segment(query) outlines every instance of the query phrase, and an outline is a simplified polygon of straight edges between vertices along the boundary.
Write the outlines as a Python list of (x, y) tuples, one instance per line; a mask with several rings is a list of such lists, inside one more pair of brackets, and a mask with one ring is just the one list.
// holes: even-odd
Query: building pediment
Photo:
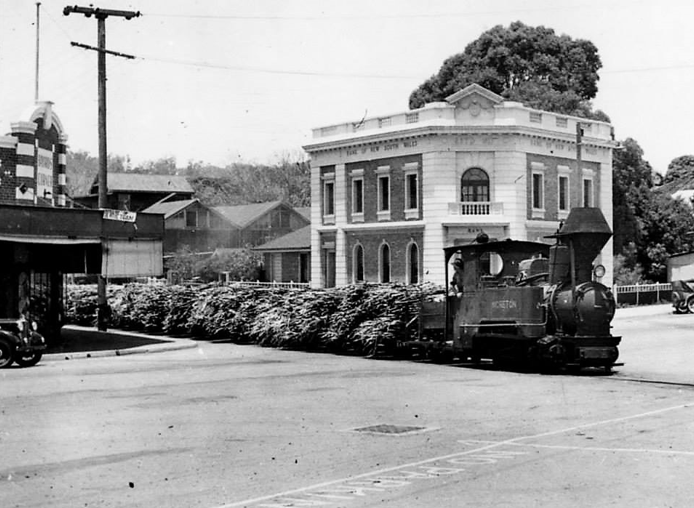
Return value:
[(447, 97), (446, 101), (457, 108), (469, 109), (471, 114), (475, 116), (482, 110), (487, 110), (504, 101), (502, 97), (477, 84), (472, 84)]

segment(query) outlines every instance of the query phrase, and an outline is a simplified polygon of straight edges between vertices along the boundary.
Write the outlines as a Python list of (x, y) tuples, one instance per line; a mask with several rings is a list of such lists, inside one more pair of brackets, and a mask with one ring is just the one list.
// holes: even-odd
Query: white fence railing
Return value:
[(639, 284), (631, 285), (613, 286), (613, 293), (617, 303), (633, 303), (637, 305), (643, 303), (659, 302), (662, 298), (670, 300), (670, 293), (672, 290), (672, 285), (669, 283), (657, 283), (653, 284)]
[(250, 281), (231, 281), (225, 284), (227, 285), (241, 287), (253, 287), (273, 289), (292, 289), (296, 290), (301, 289), (307, 289), (310, 287), (309, 283), (287, 282), (272, 282)]

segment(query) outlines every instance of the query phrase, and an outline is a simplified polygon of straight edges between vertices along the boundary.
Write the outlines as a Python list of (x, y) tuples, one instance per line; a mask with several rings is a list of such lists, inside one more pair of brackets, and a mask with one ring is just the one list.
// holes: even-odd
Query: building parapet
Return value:
[(544, 131), (552, 135), (561, 134), (574, 136), (579, 122), (583, 130), (584, 140), (601, 143), (614, 141), (612, 126), (604, 122), (528, 108), (518, 102), (505, 101), (487, 108), (488, 114), (478, 116), (479, 112), (470, 111), (471, 108), (456, 108), (455, 104), (444, 102), (431, 103), (422, 108), (397, 113), (366, 118), (358, 121), (330, 125), (312, 129), (314, 142), (306, 146), (309, 150), (313, 144), (321, 144), (340, 140), (342, 141), (392, 132), (403, 133), (409, 130), (415, 131), (424, 127), (447, 127), (462, 126), (469, 127), (473, 125), (477, 127), (519, 127), (537, 131)]

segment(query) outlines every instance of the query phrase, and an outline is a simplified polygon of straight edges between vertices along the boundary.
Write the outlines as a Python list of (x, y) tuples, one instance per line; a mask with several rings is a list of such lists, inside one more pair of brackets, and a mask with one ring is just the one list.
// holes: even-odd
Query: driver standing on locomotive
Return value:
[(453, 277), (451, 283), (451, 291), (456, 294), (460, 294), (463, 292), (463, 288), (464, 264), (462, 258), (456, 258), (453, 263), (454, 272)]

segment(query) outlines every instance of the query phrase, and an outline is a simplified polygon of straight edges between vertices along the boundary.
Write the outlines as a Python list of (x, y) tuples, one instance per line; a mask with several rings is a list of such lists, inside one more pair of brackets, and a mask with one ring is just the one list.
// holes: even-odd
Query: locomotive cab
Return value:
[(548, 273), (549, 245), (537, 242), (504, 240), (480, 242), (445, 249), (447, 265), (458, 266), (457, 260), (461, 261), (462, 273), (457, 272), (455, 278), (463, 281), (462, 286), (448, 296), (449, 304), (445, 307), (448, 312), (446, 335), (452, 338), (454, 348), (461, 357), (480, 358), (525, 357), (529, 340), (536, 340), (545, 334), (546, 312), (543, 304)]

